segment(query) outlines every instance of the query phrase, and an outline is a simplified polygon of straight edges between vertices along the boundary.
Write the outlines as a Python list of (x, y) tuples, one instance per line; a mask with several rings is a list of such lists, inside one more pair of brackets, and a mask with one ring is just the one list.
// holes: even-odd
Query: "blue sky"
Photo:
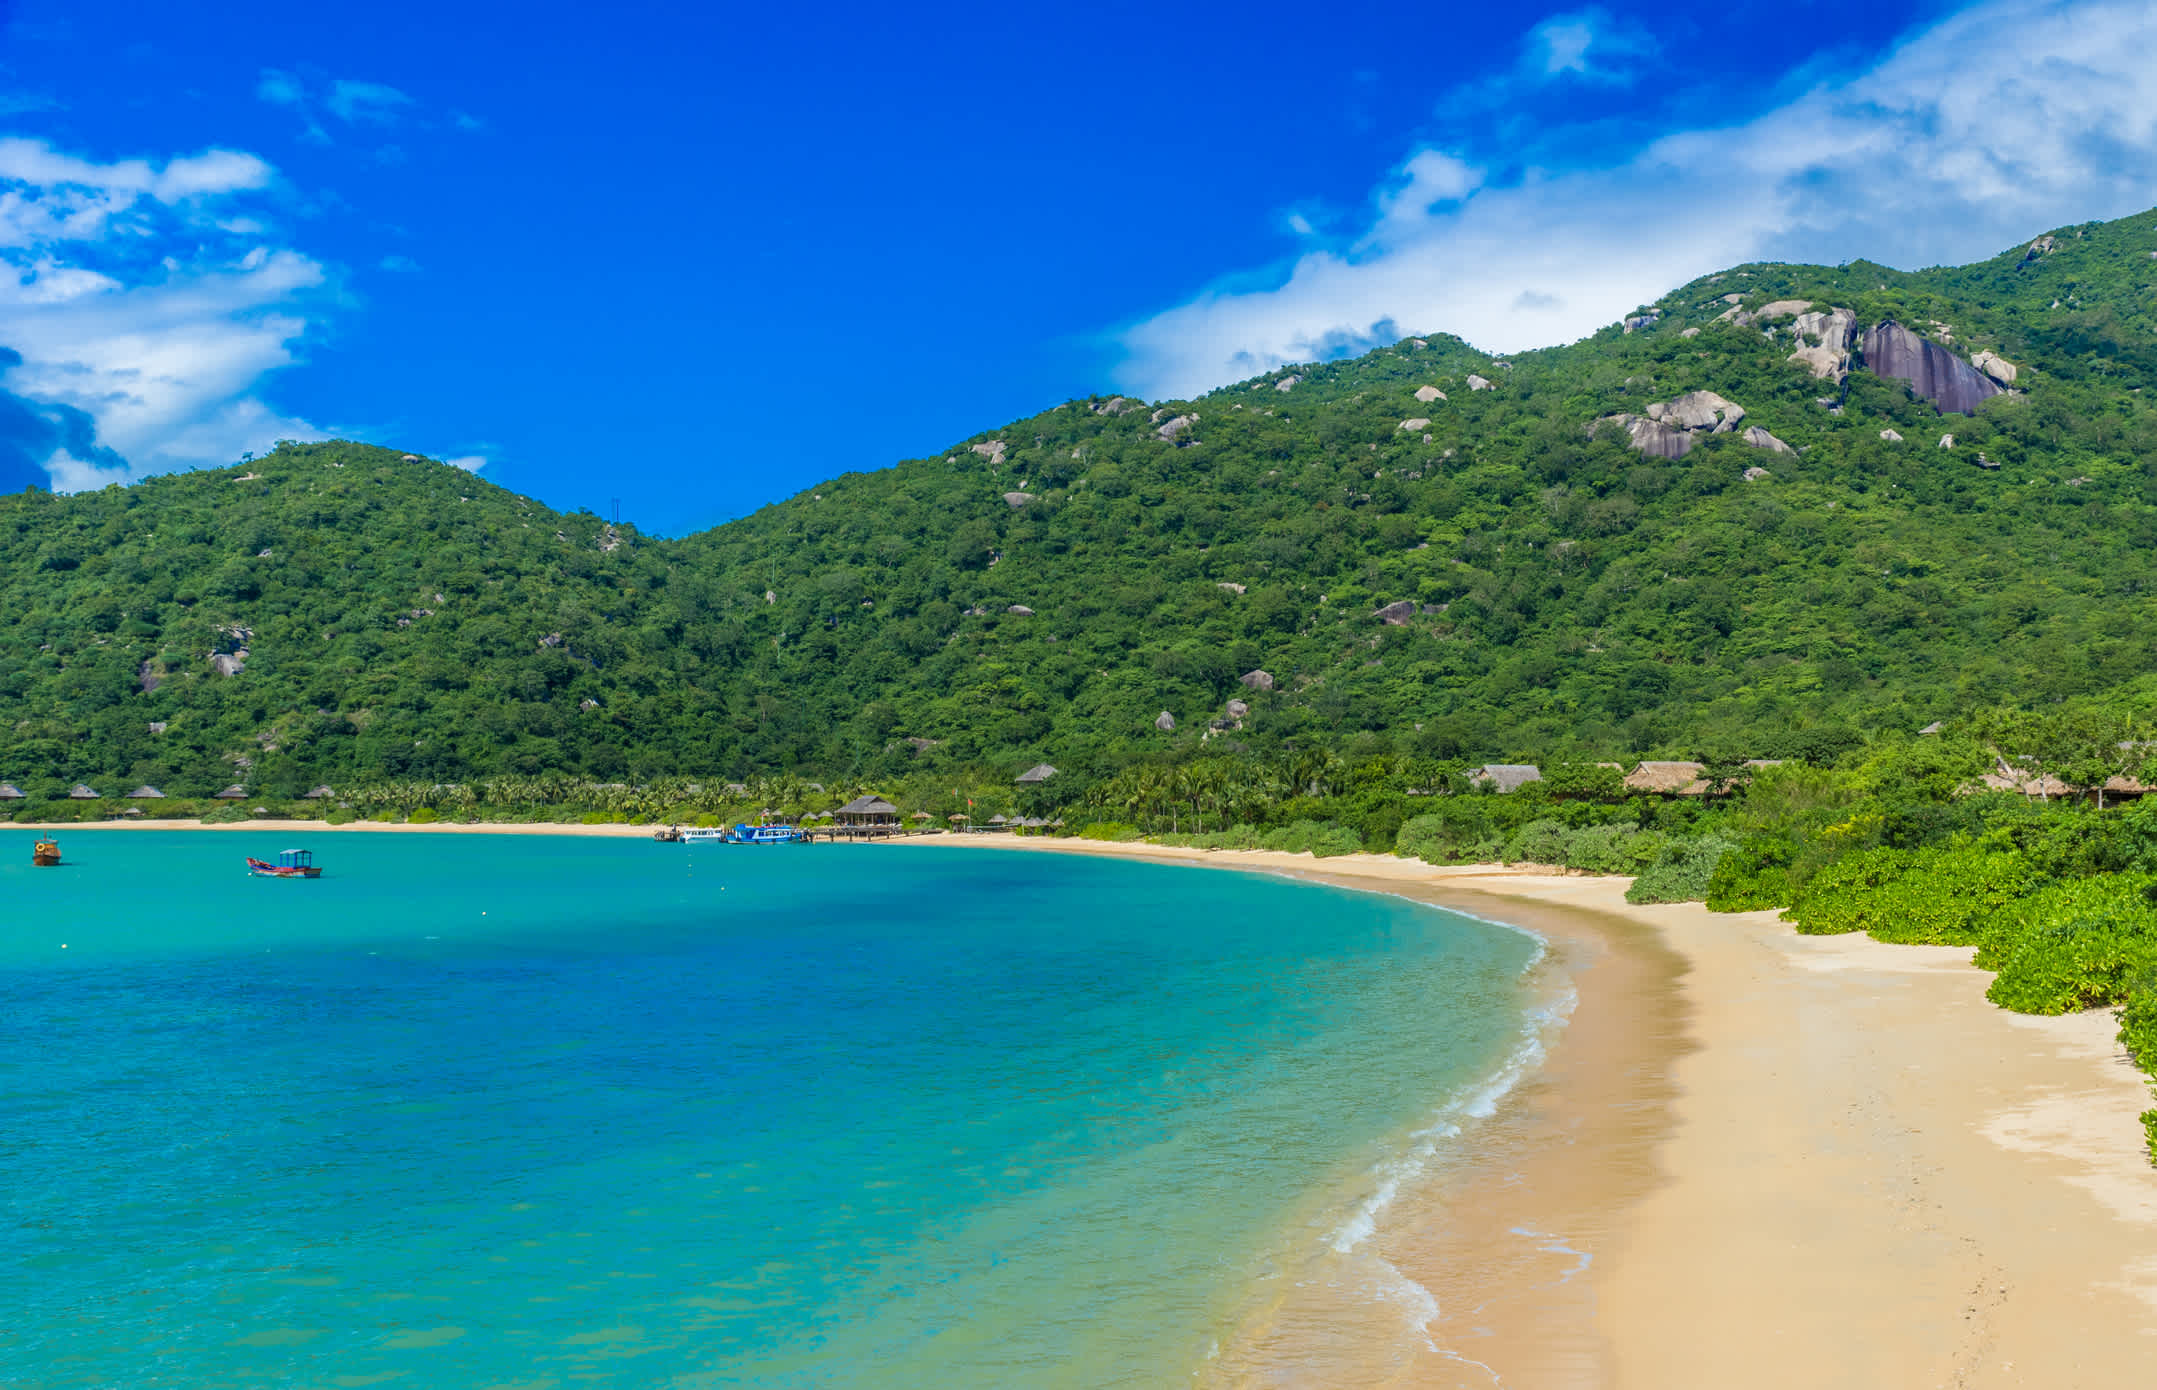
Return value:
[(1922, 264), (1980, 257), (2045, 227), (2157, 204), (2157, 6), (2118, 3), (1605, 5), (1515, 8), (1378, 5), (799, 7), (376, 5), (338, 15), (291, 4), (0, 3), (0, 486), (82, 486), (233, 459), (280, 437), (356, 436), (453, 459), (559, 507), (592, 506), (676, 534), (738, 514), (841, 471), (879, 467), (1098, 388), (1166, 397), (1413, 331), (1453, 331), (1501, 351), (1574, 338), (1694, 274), (1762, 255)]

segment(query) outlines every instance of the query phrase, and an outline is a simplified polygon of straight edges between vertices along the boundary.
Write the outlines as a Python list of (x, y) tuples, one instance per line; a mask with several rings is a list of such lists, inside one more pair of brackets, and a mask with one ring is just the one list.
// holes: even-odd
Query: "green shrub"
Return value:
[(2125, 1006), (2121, 1009), (2119, 1040), (2138, 1067), (2157, 1077), (2157, 969), (2141, 973), (2132, 983)]
[(2157, 880), (2140, 874), (2109, 874), (2067, 879), (2043, 885), (2029, 894), (2002, 904), (1977, 925), (1979, 946), (1974, 963), (1987, 970), (2000, 971), (2027, 935), (2044, 928), (2060, 926), (2080, 918), (2128, 915), (2143, 907)]
[(1719, 912), (1742, 912), (1789, 906), (1794, 893), (1789, 871), (1797, 860), (1797, 846), (1788, 836), (1772, 834), (1751, 836), (1719, 861), (1704, 900), (1709, 910)]
[(2023, 1014), (2060, 1014), (2125, 1000), (2130, 981), (2157, 967), (2157, 912), (2139, 901), (2128, 908), (2097, 912), (2060, 924), (2042, 926), (2024, 935), (2005, 961), (1986, 995), (1995, 1003)]
[(231, 804), (222, 804), (204, 814), (201, 818), (202, 824), (227, 824), (240, 822), (249, 818), (248, 813)]
[(1908, 852), (1882, 847), (1851, 854), (1822, 870), (1812, 878), (1798, 900), (1785, 915), (1802, 934), (1839, 934), (1868, 929), (1876, 919), (1882, 902), (1879, 889), (1899, 877), (1912, 858)]
[(1665, 846), (1658, 861), (1644, 869), (1627, 891), (1626, 901), (1638, 904), (1698, 901), (1704, 899), (1717, 863), (1736, 846), (1725, 838), (1710, 835), (1692, 839), (1673, 840)]
[(1142, 833), (1138, 827), (1118, 822), (1092, 822), (1079, 829), (1078, 838), (1107, 842), (1129, 842), (1141, 838)]
[(328, 825), (338, 826), (349, 824), (358, 819), (357, 813), (347, 807), (341, 807), (330, 810), (323, 818)]
[(1876, 940), (1904, 944), (1972, 945), (1980, 941), (1980, 925), (2005, 905), (2023, 899), (2040, 882), (2021, 855), (1989, 852), (1973, 845), (1936, 847), (1918, 852), (1901, 875), (1876, 889), (1876, 903), (1870, 913), (1868, 931)]
[(413, 811), (408, 818), (408, 823), (415, 824), (429, 824), (437, 822), (440, 816), (432, 807), (422, 807)]
[(1287, 826), (1268, 831), (1263, 837), (1262, 845), (1265, 849), (1291, 853), (1313, 853), (1321, 858), (1360, 852), (1363, 844), (1354, 831), (1333, 823), (1299, 819)]
[(1655, 831), (1645, 831), (1624, 823), (1605, 823), (1581, 827), (1572, 832), (1565, 862), (1568, 867), (1601, 874), (1637, 875), (1658, 862), (1670, 842), (1669, 837)]
[(1316, 857), (1323, 858), (1363, 852), (1362, 838), (1354, 831), (1342, 826), (1328, 826), (1312, 841), (1311, 851)]
[(1553, 819), (1538, 819), (1521, 827), (1508, 839), (1504, 855), (1505, 862), (1560, 866), (1567, 864), (1572, 843), (1572, 832), (1562, 823)]
[(1487, 797), (1442, 798), (1439, 807), (1407, 820), (1396, 833), (1394, 853), (1434, 864), (1450, 864), (1496, 857), (1485, 849), (1494, 836), (1489, 818), (1481, 804)]

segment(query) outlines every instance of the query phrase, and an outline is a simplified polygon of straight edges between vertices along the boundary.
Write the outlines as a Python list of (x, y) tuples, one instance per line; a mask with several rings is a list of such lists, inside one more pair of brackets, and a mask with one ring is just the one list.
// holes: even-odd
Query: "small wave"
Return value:
[[(1410, 1133), (1408, 1149), (1381, 1162), (1375, 1169), (1376, 1185), (1333, 1234), (1329, 1243), (1336, 1253), (1349, 1254), (1374, 1233), (1379, 1216), (1395, 1201), (1403, 1184), (1422, 1174), (1446, 1142), (1459, 1137), (1466, 1122), (1492, 1117), (1501, 1101), (1547, 1058), (1550, 1041), (1570, 1018), (1578, 1001), (1577, 991), (1568, 980), (1554, 993), (1524, 1010), (1519, 1040), (1498, 1067), (1482, 1081), (1448, 1099), (1425, 1127)], [(1548, 944), (1539, 936), (1527, 932), (1537, 943), (1537, 952), (1521, 970), (1524, 977), (1548, 956)]]

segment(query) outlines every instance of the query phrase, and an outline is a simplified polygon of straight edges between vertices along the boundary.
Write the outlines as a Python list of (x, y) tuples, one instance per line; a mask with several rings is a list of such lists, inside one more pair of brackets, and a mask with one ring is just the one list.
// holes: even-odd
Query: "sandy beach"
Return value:
[[(1627, 880), (1485, 868), (1438, 868), (1385, 856), (1312, 857), (969, 836), (982, 849), (1101, 853), (1287, 874), (1418, 897), (1541, 931), (1579, 984), (1580, 1005), (1538, 1077), (1514, 1091), (1481, 1137), (1502, 1160), (1440, 1182), (1388, 1232), (1387, 1258), (1437, 1296), (1428, 1354), (1373, 1367), (1364, 1383), (1443, 1386), (1800, 1387), (2119, 1387), (2149, 1383), (2157, 1370), (2157, 1182), (2136, 1116), (2151, 1104), (2149, 1086), (2118, 1049), (2110, 1010), (2059, 1018), (2014, 1016), (1989, 1004), (1969, 949), (1881, 945), (1864, 937), (1802, 938), (1770, 913), (1712, 915), (1696, 904), (1638, 907), (1623, 902)], [(1223, 1359), (1222, 1384), (1297, 1384), (1295, 1310), (1286, 1306)]]

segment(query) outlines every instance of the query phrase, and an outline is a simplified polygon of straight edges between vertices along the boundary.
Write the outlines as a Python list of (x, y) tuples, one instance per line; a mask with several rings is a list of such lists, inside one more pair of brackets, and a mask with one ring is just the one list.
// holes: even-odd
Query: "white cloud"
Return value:
[(0, 346), (19, 354), (0, 387), (38, 407), (85, 413), (97, 427), (95, 458), (61, 448), (42, 461), (60, 488), (91, 486), (171, 469), (222, 463), (284, 437), (319, 437), (311, 424), (276, 412), (255, 394), (265, 375), (292, 363), (328, 277), (324, 266), (300, 252), (265, 241), (261, 219), (233, 214), (231, 202), (271, 185), (276, 171), (253, 155), (220, 149), (158, 163), (141, 159), (100, 163), (30, 140), (0, 140)]
[[(296, 111), (305, 123), (302, 138), (319, 144), (332, 142), (322, 120), (316, 114), (319, 109), (345, 125), (394, 125), (408, 109), (418, 106), (416, 100), (402, 90), (382, 83), (343, 79), (320, 82), (318, 73), (302, 73), (277, 69), (263, 69), (255, 91), (259, 100)], [(467, 118), (457, 117), (461, 129)]]
[(362, 81), (336, 80), (331, 83), (325, 104), (331, 113), (343, 121), (386, 124), (395, 120), (401, 109), (414, 104), (414, 99), (399, 89), (383, 84)]
[(1652, 56), (1660, 47), (1645, 31), (1617, 20), (1605, 10), (1596, 7), (1548, 17), (1532, 28), (1524, 45), (1523, 67), (1545, 78), (1569, 77), (1600, 82), (1627, 82), (1633, 76), (1635, 60)]
[(1751, 259), (1872, 260), (1911, 266), (1978, 259), (2053, 225), (2124, 214), (2157, 202), (2157, 7), (2135, 0), (1990, 0), (1905, 39), (1868, 69), (1827, 81), (1744, 125), (1672, 133), (1610, 166), (1530, 171), (1502, 185), (1479, 184), (1467, 163), (1446, 150), (1418, 149), (1380, 185), (1364, 234), (1345, 249), (1304, 253), (1273, 289), (1212, 291), (1128, 329), (1120, 385), (1154, 396), (1187, 396), (1284, 363), (1337, 355), (1411, 332), (1451, 331), (1492, 350), (1508, 351), (1579, 338), (1701, 273)]
[(487, 465), (488, 459), (480, 455), (467, 455), (442, 460), (449, 465), (475, 474)]

